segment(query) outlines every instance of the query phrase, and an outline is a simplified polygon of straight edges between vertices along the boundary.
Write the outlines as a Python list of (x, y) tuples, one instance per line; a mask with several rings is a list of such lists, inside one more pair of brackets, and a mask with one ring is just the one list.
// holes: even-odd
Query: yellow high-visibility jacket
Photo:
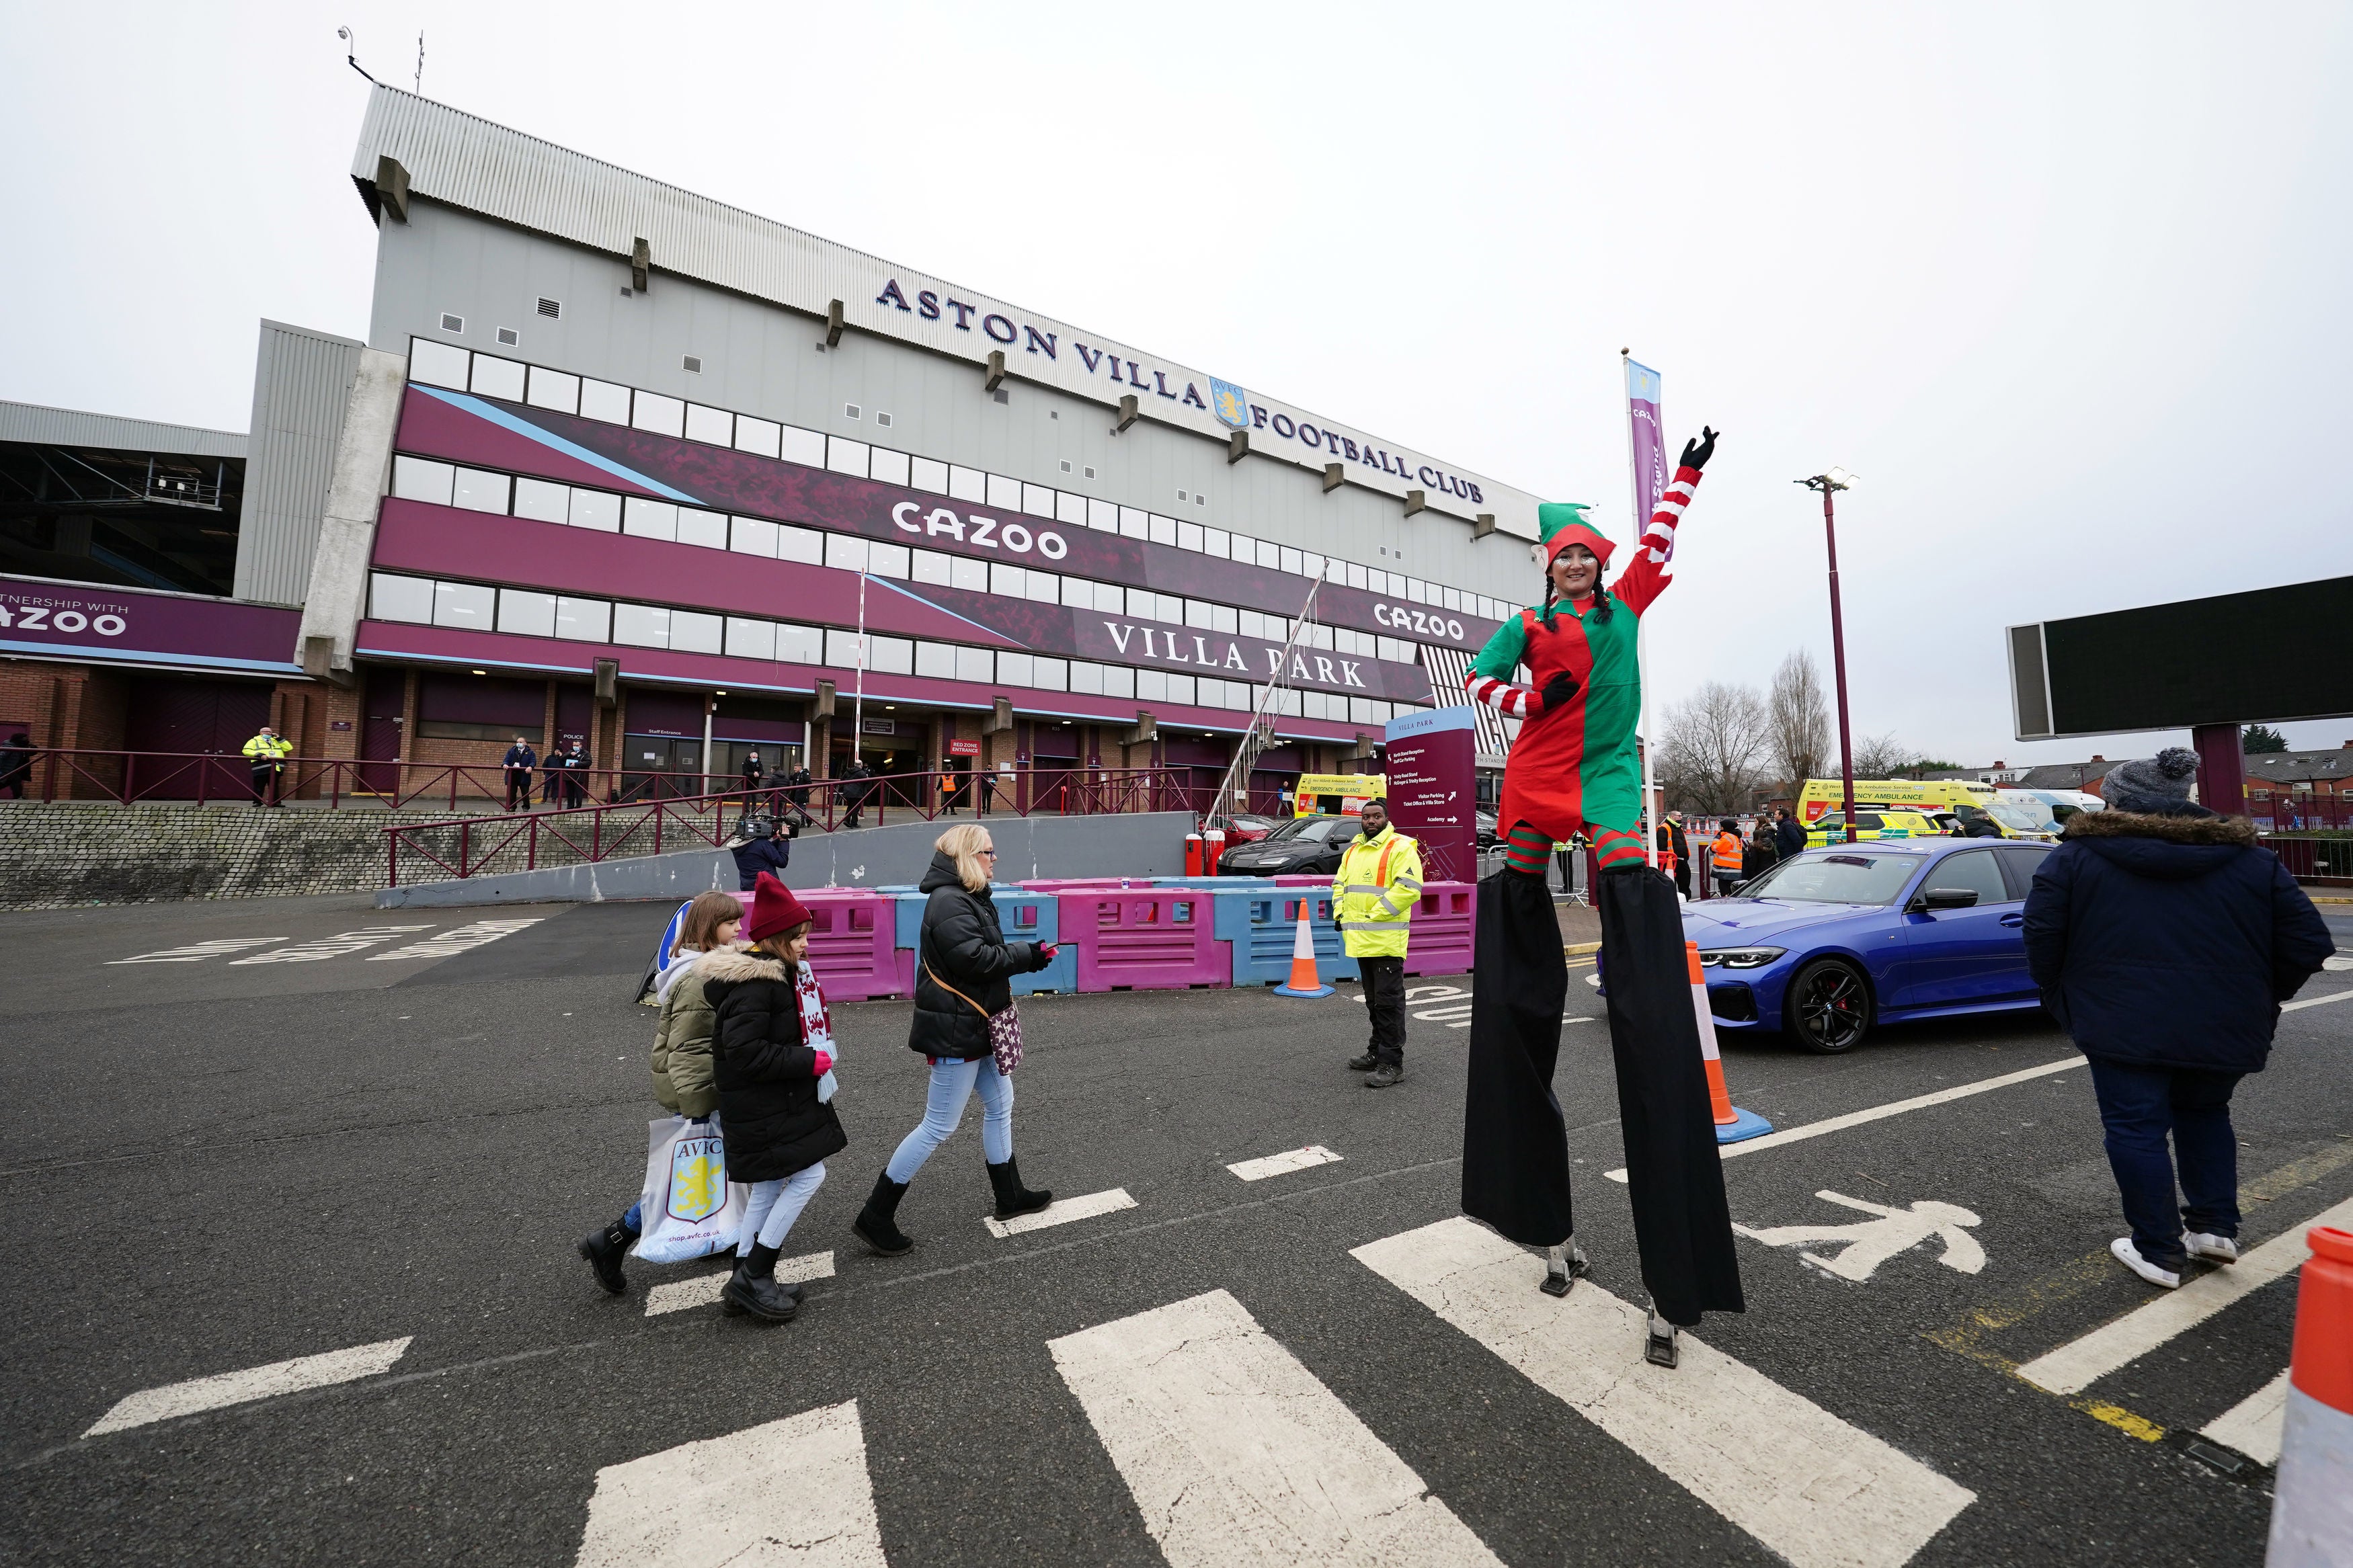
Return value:
[(246, 742), (241, 753), (252, 763), (279, 762), (292, 752), (293, 742), (281, 735), (273, 739), (258, 734)]
[(1411, 908), (1422, 892), (1422, 864), (1418, 842), (1388, 826), (1371, 840), (1359, 834), (1345, 852), (1332, 889), (1333, 907), (1348, 957), (1402, 957), (1408, 952)]

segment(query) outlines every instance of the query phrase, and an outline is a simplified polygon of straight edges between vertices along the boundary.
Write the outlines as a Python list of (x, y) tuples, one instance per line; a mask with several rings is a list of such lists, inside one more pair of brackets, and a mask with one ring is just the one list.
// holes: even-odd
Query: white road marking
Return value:
[(2276, 1465), (2281, 1452), (2285, 1402), (2290, 1375), (2289, 1369), (2284, 1369), (2253, 1394), (2202, 1427), (2201, 1433), (2263, 1464)]
[(1359, 1418), (1226, 1291), (1221, 1289), (1048, 1342), (1056, 1364), (1120, 1472), (1170, 1568), (1239, 1568), (1253, 1564), (1500, 1564), (1492, 1552)]
[[(1719, 1147), (1719, 1159), (1727, 1160), (1804, 1141), (1835, 1131), (1986, 1092), (2010, 1085), (2084, 1067), (2086, 1059), (2078, 1056), (2050, 1063), (1777, 1131), (1757, 1138)], [(1611, 1180), (1624, 1184), (1628, 1173), (1622, 1167), (1604, 1173)]]
[(1856, 1282), (1867, 1281), (1881, 1264), (1934, 1238), (1945, 1244), (1938, 1262), (1954, 1270), (1973, 1275), (1982, 1270), (1987, 1260), (1982, 1247), (1966, 1228), (1981, 1224), (1980, 1216), (1967, 1209), (1934, 1200), (1915, 1201), (1906, 1208), (1894, 1208), (1821, 1189), (1817, 1198), (1881, 1217), (1868, 1221), (1839, 1225), (1806, 1224), (1756, 1229), (1736, 1224), (1733, 1230), (1771, 1247), (1795, 1247), (1810, 1242), (1835, 1242), (1842, 1245), (1834, 1259), (1806, 1251), (1799, 1256), (1831, 1274)]
[(1425, 984), (1406, 987), (1405, 997), (1409, 1005), (1418, 998), (1440, 1000), (1451, 998), (1469, 996), (1470, 993), (1460, 987), (1449, 984)]
[(215, 940), (119, 960), (108, 961), (110, 965), (158, 963), (194, 963), (236, 952), (288, 941), (284, 936), (268, 936)]
[(1304, 1169), (1342, 1161), (1342, 1156), (1322, 1145), (1311, 1145), (1296, 1150), (1229, 1164), (1226, 1168), (1243, 1182), (1253, 1182)]
[(281, 963), (298, 963), (321, 961), (376, 945), (416, 931), (430, 929), (432, 921), (423, 924), (368, 927), (232, 961), (232, 966)]
[(991, 1234), (1000, 1238), (1136, 1207), (1137, 1204), (1124, 1188), (1117, 1188), (1067, 1199), (1058, 1198), (1044, 1210), (1003, 1221), (985, 1215), (985, 1222)]
[(82, 1435), (85, 1438), (201, 1412), (377, 1375), (397, 1363), (412, 1338), (402, 1338), (195, 1379), (140, 1391), (119, 1401)]
[(2292, 1011), (2344, 1001), (2353, 997), (2353, 990), (2345, 990), (2291, 1002), (2284, 1005), (2282, 1011)]
[(1905, 1563), (1975, 1499), (1974, 1493), (1685, 1331), (1678, 1370), (1652, 1367), (1641, 1360), (1646, 1312), (1585, 1279), (1564, 1299), (1540, 1292), (1544, 1260), (1459, 1216), (1359, 1247), (1352, 1255), (1559, 1399), (1798, 1568), (1894, 1568)]
[(576, 1564), (580, 1568), (700, 1568), (719, 1564), (793, 1564), (817, 1568), (886, 1568), (857, 1403), (852, 1400), (708, 1439), (691, 1442), (598, 1470)]
[(448, 957), (491, 942), (538, 923), (545, 917), (480, 921), (393, 951), (369, 955), (368, 962)]
[[(644, 1315), (649, 1317), (715, 1304), (732, 1271), (731, 1268), (659, 1285), (649, 1291)], [(778, 1260), (774, 1276), (778, 1282), (786, 1284), (836, 1277), (834, 1252), (828, 1251)], [(715, 1258), (706, 1260), (714, 1263), (732, 1260), (732, 1254), (725, 1259)]]
[(2305, 1236), (2312, 1226), (2353, 1226), (2353, 1199), (2347, 1199), (2245, 1253), (2237, 1263), (2212, 1270), (2018, 1368), (2021, 1378), (2056, 1394), (2073, 1394), (2206, 1320), (2268, 1283), (2297, 1269), (2309, 1255)]

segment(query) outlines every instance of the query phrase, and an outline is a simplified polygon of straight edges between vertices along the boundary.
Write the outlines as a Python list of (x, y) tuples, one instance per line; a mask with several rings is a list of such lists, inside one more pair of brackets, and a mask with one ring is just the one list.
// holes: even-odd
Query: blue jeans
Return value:
[[(2143, 1258), (2161, 1268), (2179, 1271), (2188, 1260), (2181, 1238), (2185, 1229), (2235, 1238), (2241, 1219), (2236, 1198), (2236, 1142), (2229, 1116), (2229, 1100), (2242, 1074), (2236, 1072), (2142, 1067), (2094, 1057), (2088, 1058), (2105, 1134), (2105, 1146), (2135, 1247)], [(2175, 1208), (2177, 1158), (2183, 1206)]]
[(750, 1184), (747, 1211), (739, 1235), (738, 1256), (748, 1256), (755, 1240), (762, 1246), (779, 1249), (797, 1220), (827, 1176), (826, 1165), (821, 1161), (786, 1178)]
[(966, 1102), (976, 1088), (983, 1105), (982, 1145), (986, 1162), (999, 1164), (1012, 1158), (1011, 1115), (1014, 1096), (1010, 1079), (998, 1072), (992, 1056), (969, 1060), (942, 1059), (932, 1067), (925, 1117), (901, 1143), (885, 1168), (889, 1180), (902, 1184), (911, 1182), (935, 1150), (957, 1130)]

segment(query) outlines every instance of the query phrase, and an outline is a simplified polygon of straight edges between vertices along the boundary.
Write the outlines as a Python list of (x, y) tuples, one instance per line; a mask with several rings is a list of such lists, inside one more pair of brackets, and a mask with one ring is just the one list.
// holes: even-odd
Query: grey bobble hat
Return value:
[(2189, 800), (2190, 783), (2199, 763), (2195, 752), (2179, 747), (2166, 749), (2151, 759), (2131, 761), (2115, 766), (2104, 776), (2101, 792), (2108, 808), (2127, 812), (2167, 815), (2205, 815)]

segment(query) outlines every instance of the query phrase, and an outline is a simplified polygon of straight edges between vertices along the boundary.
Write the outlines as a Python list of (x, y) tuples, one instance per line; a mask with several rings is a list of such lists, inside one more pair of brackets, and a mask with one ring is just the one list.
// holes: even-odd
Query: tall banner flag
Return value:
[[(1647, 525), (1666, 486), (1670, 472), (1661, 411), (1662, 379), (1658, 372), (1627, 357), (1623, 361), (1626, 377), (1635, 509), (1634, 525), (1637, 538)], [(1674, 543), (1670, 540), (1667, 554), (1671, 562)]]

